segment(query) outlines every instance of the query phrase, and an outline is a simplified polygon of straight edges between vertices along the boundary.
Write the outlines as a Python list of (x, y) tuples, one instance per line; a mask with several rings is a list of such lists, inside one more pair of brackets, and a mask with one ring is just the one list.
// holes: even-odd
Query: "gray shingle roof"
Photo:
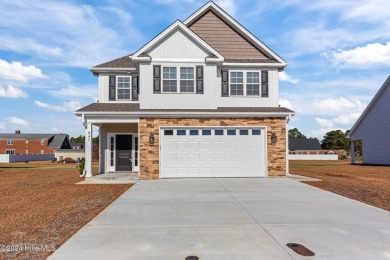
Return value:
[(283, 107), (219, 107), (216, 109), (140, 109), (139, 103), (93, 103), (76, 111), (76, 112), (168, 112), (188, 112), (221, 113), (231, 112), (234, 113), (295, 113), (291, 110)]
[(303, 150), (322, 150), (321, 145), (318, 140), (318, 139), (297, 138), (289, 138), (289, 149), (290, 151)]
[(63, 143), (68, 136), (67, 134), (29, 134), (31, 133), (23, 134), (17, 134), (11, 133), (13, 134), (5, 133), (0, 133), (0, 139), (5, 140), (39, 140), (44, 139), (49, 141), (48, 147), (54, 148), (58, 148), (62, 146)]
[(122, 57), (121, 57), (95, 66), (91, 68), (136, 68), (136, 65), (129, 56), (131, 55), (127, 55)]
[(223, 62), (230, 63), (279, 63), (279, 62), (274, 60), (268, 59), (225, 59), (225, 61)]

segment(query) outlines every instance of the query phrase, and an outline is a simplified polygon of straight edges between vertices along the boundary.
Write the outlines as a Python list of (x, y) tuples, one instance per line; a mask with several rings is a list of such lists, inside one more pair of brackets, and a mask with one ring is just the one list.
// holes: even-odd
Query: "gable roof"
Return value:
[(297, 138), (289, 138), (289, 149), (290, 151), (303, 150), (322, 150), (321, 145), (318, 140), (318, 139)]
[(28, 134), (30, 133), (24, 134), (17, 134), (11, 133), (13, 134), (4, 133), (0, 133), (0, 139), (4, 139), (21, 140), (36, 140), (47, 139), (48, 141), (48, 147), (55, 148), (61, 147), (64, 142), (68, 136), (67, 134)]
[(135, 68), (136, 66), (132, 59), (130, 58), (131, 54), (109, 61), (98, 65), (97, 65), (91, 68)]
[(359, 118), (354, 125), (351, 130), (347, 137), (350, 138), (359, 127), (369, 113), (376, 104), (385, 91), (389, 88), (390, 90), (390, 75), (386, 80), (382, 86), (371, 101), (367, 107)]
[(209, 53), (209, 56), (214, 56), (217, 58), (209, 58), (214, 60), (223, 61), (224, 57), (206, 42), (193, 32), (179, 20), (177, 20), (162, 32), (132, 55), (131, 57), (134, 61), (151, 60), (149, 56), (144, 57), (150, 50), (162, 41), (166, 37), (171, 33), (178, 29), (185, 33), (188, 37), (192, 39), (196, 42), (205, 50)]
[[(207, 18), (211, 19), (213, 24), (207, 26), (224, 26), (213, 17), (214, 16), (218, 18), (231, 28), (229, 29), (235, 31), (237, 35), (238, 35), (253, 47), (258, 49), (259, 53), (272, 60), (275, 60), (280, 63), (281, 67), (287, 66), (287, 62), (285, 61), (278, 55), (262, 42), (251, 33), (244, 27), (222, 9), (218, 5), (211, 1), (209, 1), (203, 6), (188, 18), (184, 22), (185, 25), (192, 29), (196, 32), (202, 34), (204, 38), (207, 33), (199, 31), (199, 28), (194, 27), (199, 20), (207, 16)], [(217, 46), (223, 44), (222, 39), (214, 38), (210, 35), (205, 40), (210, 42), (210, 45), (213, 45), (210, 41), (215, 41), (214, 45)], [(248, 44), (244, 44), (247, 48), (251, 49)], [(217, 47), (214, 47), (219, 51), (221, 50)], [(244, 56), (239, 58), (245, 58)], [(217, 31), (215, 29), (214, 33)]]

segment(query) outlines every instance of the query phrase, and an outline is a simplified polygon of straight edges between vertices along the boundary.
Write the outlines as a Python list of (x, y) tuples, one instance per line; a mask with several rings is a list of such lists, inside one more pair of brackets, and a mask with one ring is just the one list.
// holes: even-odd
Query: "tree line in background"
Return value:
[[(77, 137), (71, 137), (70, 140), (71, 143), (83, 143), (84, 145), (85, 141), (85, 136), (81, 136), (81, 135)], [(92, 138), (93, 144), (98, 144), (99, 142), (99, 136)]]
[[(349, 129), (345, 132), (344, 132), (340, 130), (333, 130), (326, 133), (323, 140), (320, 141), (322, 149), (326, 149), (337, 150), (342, 149), (348, 151), (350, 150), (350, 141), (347, 137), (350, 131)], [(289, 138), (308, 138), (300, 132), (297, 128), (293, 128), (288, 131), (288, 134)], [(311, 138), (311, 137), (307, 139), (315, 139), (319, 140), (316, 138)]]

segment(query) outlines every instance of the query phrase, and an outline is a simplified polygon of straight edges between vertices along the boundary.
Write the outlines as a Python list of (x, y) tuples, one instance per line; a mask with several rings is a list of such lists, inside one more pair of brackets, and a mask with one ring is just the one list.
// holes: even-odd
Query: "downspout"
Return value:
[(291, 177), (290, 173), (289, 172), (289, 146), (288, 129), (288, 124), (291, 118), (291, 114), (289, 114), (286, 118), (286, 175), (287, 177)]

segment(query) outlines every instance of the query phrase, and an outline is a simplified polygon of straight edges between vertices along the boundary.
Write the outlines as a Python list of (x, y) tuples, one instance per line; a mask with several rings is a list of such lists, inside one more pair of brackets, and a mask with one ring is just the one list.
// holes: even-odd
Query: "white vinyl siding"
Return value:
[(203, 50), (198, 43), (196, 43), (184, 33), (180, 30), (176, 30), (168, 37), (157, 46), (152, 49), (149, 54), (152, 58), (152, 60), (165, 60), (179, 61), (191, 60), (203, 60), (209, 55), (207, 51)]
[[(140, 101), (140, 105), (141, 109), (216, 109), (217, 96), (220, 88), (215, 86), (220, 86), (220, 78), (216, 76), (217, 74), (217, 66), (203, 63), (178, 63), (140, 63), (140, 86), (141, 90)], [(163, 76), (163, 66), (169, 67), (186, 68), (190, 67), (194, 68), (194, 73), (197, 65), (203, 66), (204, 70), (204, 94), (195, 94), (195, 88), (193, 94), (184, 93), (168, 93), (164, 92), (161, 94), (153, 94), (153, 65), (161, 65), (161, 79)]]

